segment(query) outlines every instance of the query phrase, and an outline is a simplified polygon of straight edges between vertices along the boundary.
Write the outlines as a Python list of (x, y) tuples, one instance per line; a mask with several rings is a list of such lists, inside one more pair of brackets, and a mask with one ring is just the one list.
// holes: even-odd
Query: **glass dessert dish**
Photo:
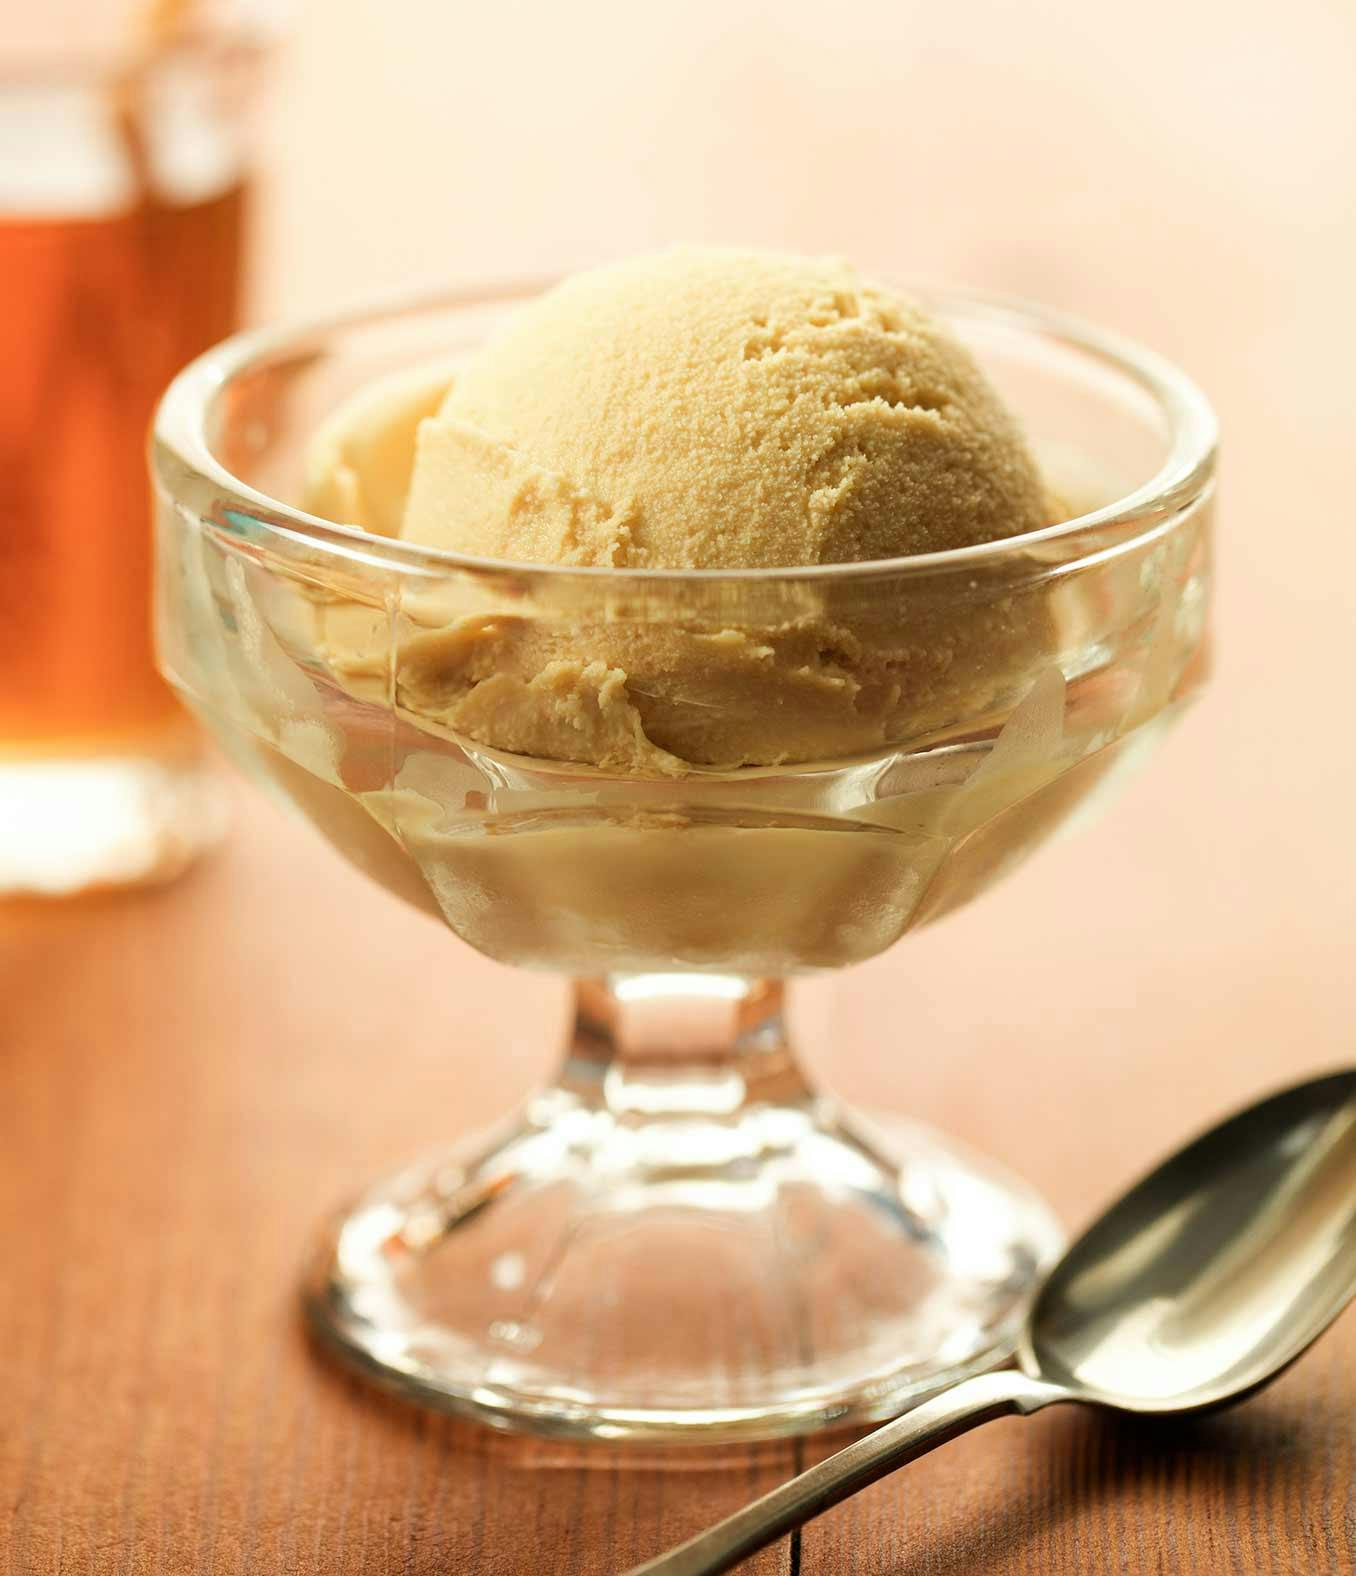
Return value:
[[(302, 510), (304, 450), (319, 421), (374, 376), (471, 352), (523, 294), (404, 305), (335, 324), (230, 340), (183, 372), (162, 402), (152, 456), (159, 513), (158, 638), (164, 672), (240, 763), (292, 804), (352, 863), (495, 959), (578, 977), (574, 1030), (557, 1078), (501, 1128), (371, 1187), (324, 1234), (305, 1292), (314, 1327), (372, 1376), (418, 1399), (499, 1425), (602, 1438), (761, 1437), (874, 1418), (1005, 1355), (1059, 1230), (1038, 1196), (997, 1166), (923, 1127), (858, 1116), (807, 1084), (782, 1027), (785, 979), (859, 962), (976, 895), (1107, 795), (1174, 719), (1204, 679), (1214, 418), (1193, 385), (1158, 358), (1041, 310), (974, 297), (925, 296), (1021, 415), (1054, 488), (1084, 512), (1027, 536), (912, 558), (787, 570), (639, 571), (483, 562), (329, 523)], [(623, 653), (650, 735), (676, 740), (703, 708), (720, 707), (750, 734), (798, 725), (784, 676), (850, 661), (875, 676), (887, 743), (806, 764), (632, 774), (514, 754), (437, 723), (438, 651), (484, 631), (551, 651)], [(732, 685), (710, 652), (748, 649), (767, 662), (764, 686)]]

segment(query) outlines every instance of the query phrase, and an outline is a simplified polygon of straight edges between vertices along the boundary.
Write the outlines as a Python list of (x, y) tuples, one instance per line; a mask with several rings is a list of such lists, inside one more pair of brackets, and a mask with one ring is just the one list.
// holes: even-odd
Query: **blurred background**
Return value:
[[(1078, 1050), (1134, 1008), (1140, 1033), (1221, 1050), (1275, 1033), (1337, 1053), (1348, 1023), (1342, 976), (1355, 913), (1349, 804), (1356, 750), (1341, 719), (1356, 568), (1347, 493), (1356, 229), (1356, 12), (1345, 0), (1097, 6), (864, 0), (831, 16), (811, 1), (451, 5), (433, 0), (302, 0), (296, 4), (207, 4), (205, 13), (274, 32), (242, 147), (246, 225), (239, 301), (220, 310), (252, 322), (323, 312), (371, 294), (557, 271), (676, 241), (723, 241), (848, 254), (869, 271), (1025, 294), (1139, 337), (1184, 365), (1217, 404), (1224, 433), (1217, 679), (1197, 713), (1103, 826), (1036, 861), (1016, 884), (866, 970), (846, 993), (842, 1034), (867, 1038), (882, 998), (907, 978), (920, 1033), (978, 1047), (999, 1020), (1015, 1039), (1066, 1035)], [(8, 46), (97, 47), (193, 9), (164, 3), (139, 13), (116, 0), (55, 0), (37, 16), (6, 5)], [(1060, 1010), (1030, 981), (1035, 948), (1088, 1004), (1088, 1016)], [(395, 931), (418, 923), (356, 882), (353, 900)], [(489, 967), (440, 935), (425, 938), (470, 977)], [(876, 1098), (908, 1102), (907, 1075), (884, 1069)], [(1211, 1077), (1219, 1058), (1194, 1056), (1179, 1075)], [(989, 989), (962, 988), (981, 957)], [(239, 106), (226, 95), (233, 148)]]
[[(1100, 1040), (1158, 1041), (1175, 1077), (1230, 1089), (1229, 1058), (1271, 1058), (1276, 1037), (1330, 1059), (1348, 1035), (1344, 974), (1356, 910), (1349, 808), (1356, 750), (1343, 718), (1356, 567), (1348, 491), (1356, 224), (1356, 12), (1345, 0), (1097, 6), (862, 0), (831, 15), (811, 1), (448, 5), (435, 0), (302, 0), (297, 5), (209, 4), (205, 10), (275, 30), (239, 159), (247, 175), (241, 296), (215, 315), (258, 321), (322, 312), (371, 294), (557, 271), (676, 241), (723, 241), (848, 254), (869, 271), (1025, 294), (1138, 337), (1183, 364), (1217, 404), (1224, 433), (1217, 681), (1196, 713), (1106, 823), (1038, 859), (1015, 884), (865, 970), (845, 992), (834, 981), (810, 988), (808, 1012), (842, 994), (841, 1037), (866, 1043), (890, 993), (905, 991), (921, 1043), (944, 1034), (955, 1055), (991, 1056), (993, 1035), (1043, 1044), (1054, 1067)], [(7, 5), (7, 46), (105, 47), (135, 13), (116, 1), (56, 0), (38, 16)], [(407, 931), (493, 994), (491, 968), (337, 868), (300, 827), (279, 834), (396, 939)], [(909, 1105), (913, 1095), (907, 1056), (872, 1068), (873, 1098)], [(7, 179), (39, 169), (47, 144), (16, 142), (8, 122)], [(1086, 1075), (1113, 1084), (1130, 1073), (1106, 1055)], [(165, 3), (139, 14), (152, 27), (192, 9)], [(187, 264), (165, 273), (180, 288), (199, 277)], [(271, 813), (250, 797), (245, 827)], [(12, 554), (5, 572), (13, 590), (24, 561)], [(225, 96), (232, 148), (238, 106)]]
[[(871, 0), (828, 10), (818, 1), (444, 5), (432, 0), (301, 5), (267, 97), (251, 311), (260, 318), (318, 311), (376, 290), (553, 271), (676, 241), (727, 241), (848, 254), (869, 270), (1030, 295), (1140, 338), (1184, 365), (1217, 405), (1223, 431), (1216, 678), (1197, 709), (1101, 824), (1049, 850), (994, 895), (844, 980), (808, 986), (802, 997), (817, 1061), (848, 1095), (916, 1109), (921, 1058), (943, 1045), (960, 1065), (947, 1104), (1011, 1098), (994, 1058), (1007, 1049), (1037, 1077), (1068, 1076), (1089, 1101), (1134, 1082), (1167, 1131), (1183, 1098), (1225, 1104), (1281, 1067), (1350, 1057), (1347, 975), (1356, 911), (1351, 812), (1356, 746), (1342, 719), (1356, 583), (1349, 475), (1352, 405), (1346, 370), (1356, 352), (1356, 10), (1345, 0), (1117, 5)], [(1085, 1137), (1062, 1135), (1036, 1164), (1048, 1186), (1086, 1161)], [(1138, 1165), (1144, 1128), (1104, 1134), (1108, 1164)], [(868, 1052), (905, 1005), (914, 1047)], [(464, 978), (490, 967), (436, 936)]]
[[(1012, 1162), (1074, 1223), (1184, 1131), (1268, 1086), (1351, 1057), (1355, 740), (1346, 715), (1356, 591), (1351, 465), (1356, 324), (1356, 7), (1348, 0), (1136, 0), (1136, 4), (779, 0), (571, 1), (297, 0), (271, 47), (251, 120), (239, 316), (253, 322), (316, 313), (381, 292), (547, 273), (677, 241), (719, 241), (848, 254), (869, 272), (1025, 294), (1141, 339), (1184, 366), (1217, 405), (1223, 431), (1215, 680), (1194, 712), (1098, 826), (1046, 850), (1016, 880), (850, 976), (807, 983), (798, 997), (809, 1062), (847, 1097), (920, 1115)], [(504, 972), (392, 899), (240, 782), (228, 841), (181, 882), (92, 904), (0, 905), (0, 1148), (11, 1160), (0, 1216), (15, 1286), (6, 1411), (35, 1421), (22, 1504), (32, 1548), (63, 1525), (89, 1535), (93, 1569), (112, 1544), (86, 1506), (97, 1472), (65, 1465), (83, 1447), (111, 1464), (107, 1503), (175, 1569), (187, 1569), (242, 1504), (264, 1507), (255, 1549), (293, 1551), (368, 1527), (458, 1538), (440, 1471), (411, 1465), (457, 1448), (455, 1431), (411, 1430), (371, 1408), (357, 1446), (353, 1395), (316, 1379), (292, 1320), (295, 1258), (316, 1216), (355, 1180), (501, 1113), (553, 1060), (560, 985)], [(0, 431), (0, 700), (22, 702), (29, 568), (17, 476), (31, 448), (25, 417)], [(92, 20), (126, 19), (120, 0), (0, 0), (7, 47), (39, 18), (68, 46), (98, 47)], [(359, 1449), (380, 1466), (347, 1523), (325, 1496)], [(4, 123), (6, 177), (29, 177), (48, 146)], [(119, 441), (128, 510), (141, 510), (140, 416)], [(102, 587), (86, 534), (72, 533), (60, 573)], [(491, 1525), (542, 1525), (537, 1479)], [(22, 842), (52, 798), (40, 788), (0, 825)], [(12, 293), (0, 306), (7, 332), (48, 321)], [(152, 279), (161, 302), (199, 277), (183, 263)], [(3, 383), (24, 411), (30, 385), (8, 352)], [(659, 1546), (628, 1509), (618, 1547)], [(377, 1569), (354, 1543), (317, 1568)], [(72, 1178), (98, 1178), (99, 1209), (86, 1207)], [(466, 1478), (473, 1507), (491, 1493), (484, 1471)], [(83, 261), (72, 275), (87, 283), (115, 277)]]

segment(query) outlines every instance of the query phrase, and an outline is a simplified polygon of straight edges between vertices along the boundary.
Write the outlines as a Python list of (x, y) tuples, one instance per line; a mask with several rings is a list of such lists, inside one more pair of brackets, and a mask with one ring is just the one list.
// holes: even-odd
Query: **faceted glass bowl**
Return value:
[[(609, 1437), (760, 1436), (885, 1415), (928, 1389), (1003, 1356), (1058, 1232), (1039, 1199), (996, 1167), (917, 1127), (886, 1134), (808, 1088), (787, 1045), (778, 1008), (785, 977), (857, 963), (980, 892), (1101, 800), (1177, 715), (1204, 678), (1214, 418), (1188, 380), (1154, 356), (1035, 308), (951, 295), (929, 297), (1021, 416), (1049, 478), (1077, 517), (1025, 538), (875, 564), (737, 572), (640, 572), (480, 562), (321, 521), (300, 509), (306, 442), (337, 403), (381, 374), (468, 354), (522, 296), (510, 293), (397, 307), (314, 328), (235, 339), (185, 370), (164, 399), (153, 449), (159, 516), (158, 638), (164, 671), (242, 765), (293, 805), (346, 857), (492, 958), (581, 977), (575, 1033), (559, 1078), (501, 1132), (373, 1188), (326, 1233), (307, 1290), (316, 1328), (375, 1376), (424, 1400), (504, 1425)], [(514, 754), (495, 745), (493, 708), (476, 738), (445, 725), (430, 648), (471, 627), (604, 661), (622, 673), (649, 732), (680, 743), (699, 708), (717, 706), (756, 757), (774, 755), (797, 715), (782, 680), (798, 666), (869, 654), (875, 689), (850, 704), (830, 685), (824, 715), (843, 749), (831, 759), (641, 776)], [(701, 653), (731, 639), (772, 655), (763, 686), (727, 686)]]

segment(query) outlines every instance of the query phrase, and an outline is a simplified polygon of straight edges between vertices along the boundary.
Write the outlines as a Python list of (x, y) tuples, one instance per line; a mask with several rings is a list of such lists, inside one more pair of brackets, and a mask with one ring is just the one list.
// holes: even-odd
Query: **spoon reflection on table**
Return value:
[(1192, 1413), (1239, 1401), (1271, 1381), (1319, 1336), (1356, 1292), (1356, 1070), (1346, 1070), (1276, 1093), (1200, 1136), (1137, 1184), (1094, 1223), (1054, 1267), (1033, 1303), (1017, 1350), (1018, 1367), (966, 1379), (813, 1467), (695, 1538), (631, 1571), (630, 1576), (718, 1576), (758, 1549), (925, 1452), (993, 1418), (1070, 1400), (1140, 1414)]

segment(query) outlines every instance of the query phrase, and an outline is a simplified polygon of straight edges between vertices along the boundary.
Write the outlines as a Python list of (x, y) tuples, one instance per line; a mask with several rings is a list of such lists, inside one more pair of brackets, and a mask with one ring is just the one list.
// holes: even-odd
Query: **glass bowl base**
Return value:
[(1058, 1224), (1038, 1195), (998, 1167), (922, 1126), (846, 1115), (824, 1100), (680, 1116), (591, 1108), (559, 1089), (537, 1097), (513, 1127), (377, 1185), (326, 1231), (305, 1289), (309, 1319), (326, 1342), (374, 1379), (416, 1401), (501, 1427), (571, 1437), (695, 1441), (768, 1438), (883, 1419), (959, 1377), (993, 1366), (1011, 1353), (1030, 1294), (1062, 1244)]

